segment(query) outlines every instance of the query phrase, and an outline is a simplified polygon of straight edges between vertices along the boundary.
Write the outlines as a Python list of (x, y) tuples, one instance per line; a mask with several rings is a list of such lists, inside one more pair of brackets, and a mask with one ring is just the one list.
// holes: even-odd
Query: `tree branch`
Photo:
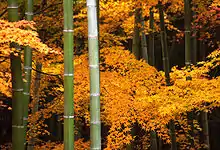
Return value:
[(7, 12), (7, 8), (0, 14), (0, 18)]
[(41, 13), (49, 8), (50, 8), (57, 5), (62, 4), (62, 2), (59, 2), (59, 3), (48, 5), (50, 6), (46, 7), (45, 8), (34, 13), (34, 15), (40, 14)]
[(58, 78), (59, 82), (63, 84), (63, 81), (61, 77), (60, 76), (62, 75), (58, 74), (51, 74), (47, 73), (37, 70), (32, 67), (32, 70), (39, 73), (50, 76), (54, 76)]

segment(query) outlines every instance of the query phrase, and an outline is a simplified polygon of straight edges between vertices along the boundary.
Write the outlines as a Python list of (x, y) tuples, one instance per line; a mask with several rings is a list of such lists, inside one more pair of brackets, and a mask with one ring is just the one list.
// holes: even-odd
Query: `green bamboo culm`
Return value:
[[(185, 65), (187, 70), (190, 71), (191, 71), (191, 66), (192, 62), (191, 61), (191, 41), (191, 15), (192, 15), (191, 11), (190, 0), (184, 0), (184, 17), (185, 35)], [(193, 112), (188, 112), (187, 115), (188, 120), (188, 124), (189, 124), (191, 128), (189, 132), (190, 137), (189, 138), (190, 147), (193, 148), (194, 148), (194, 130), (193, 119), (194, 117)], [(187, 81), (192, 80), (192, 78), (191, 76), (187, 76), (186, 79)]]
[[(210, 150), (209, 134), (209, 130), (208, 117), (208, 113), (204, 111), (201, 112), (201, 116), (202, 132), (202, 143), (203, 141), (206, 146), (206, 150)], [(202, 55), (201, 54), (203, 62), (205, 59), (205, 55), (206, 57), (205, 52), (206, 52), (205, 45), (202, 40), (201, 42), (200, 40), (200, 51)]]
[[(153, 8), (152, 6), (150, 9), (149, 25), (150, 29), (149, 38), (149, 50), (148, 61), (150, 65), (155, 66), (154, 51), (154, 14), (152, 10)], [(151, 149), (152, 150), (156, 150), (158, 149), (157, 142), (157, 135), (155, 131), (151, 131), (150, 133)]]
[[(26, 144), (26, 134), (27, 130), (28, 112), (28, 106), (30, 99), (30, 91), (31, 79), (32, 61), (32, 49), (28, 46), (26, 46), (24, 50), (24, 80), (23, 78), (24, 86), (24, 92), (23, 90), (24, 98), (23, 118), (24, 132), (24, 144)], [(26, 16), (26, 20), (31, 21), (33, 20), (33, 0), (27, 0), (26, 3), (26, 10), (25, 14)]]
[[(36, 75), (34, 83), (33, 101), (33, 107), (31, 111), (33, 115), (38, 111), (38, 104), (40, 96), (39, 94), (40, 84), (41, 77), (42, 65), (41, 63), (37, 62), (36, 65)], [(34, 148), (35, 142), (35, 138), (32, 138), (28, 141), (27, 150), (33, 150)], [(32, 135), (33, 134), (32, 127), (30, 130), (30, 135)], [(33, 128), (35, 128), (35, 126), (34, 126), (35, 124), (33, 124)]]
[[(197, 31), (194, 27), (192, 39), (192, 56), (193, 54), (192, 59), (192, 63), (195, 64), (196, 64), (197, 60), (197, 53), (198, 49), (197, 42)], [(192, 11), (192, 16), (196, 16), (196, 12), (194, 11)]]
[(64, 37), (64, 149), (67, 150), (73, 150), (74, 148), (74, 112), (73, 93), (73, 75), (74, 77), (73, 70), (73, 1), (71, 0), (65, 0), (63, 1), (64, 13), (64, 31), (63, 29)]
[(163, 66), (165, 74), (166, 82), (167, 86), (170, 86), (170, 74), (169, 76), (170, 70), (170, 66), (169, 62), (168, 53), (167, 38), (165, 28), (164, 18), (163, 7), (161, 3), (160, 2), (158, 6), (159, 8), (160, 25), (160, 28), (161, 32), (160, 30), (161, 40), (162, 52), (163, 62)]
[(185, 32), (184, 30), (185, 34), (185, 64), (187, 69), (190, 69), (191, 63), (191, 50), (190, 52), (191, 46), (190, 40), (191, 38), (191, 17), (190, 0), (184, 0), (184, 20)]
[(155, 131), (151, 131), (150, 134), (150, 143), (151, 147), (150, 145), (151, 148), (149, 149), (154, 150), (158, 150), (157, 141), (157, 135)]
[(149, 63), (151, 66), (155, 66), (155, 62), (154, 49), (154, 16), (153, 7), (151, 7), (150, 10), (149, 25), (150, 29), (149, 38)]
[(14, 53), (11, 53), (10, 56), (11, 63), (12, 81), (12, 149), (15, 150), (24, 150), (25, 147), (23, 137), (24, 133), (23, 118), (23, 102), (22, 104), (23, 96), (23, 85), (21, 67), (21, 63), (20, 52), (17, 52), (16, 56)]
[(208, 150), (210, 150), (209, 133), (209, 129), (208, 120), (208, 113), (203, 111), (202, 113), (201, 111), (201, 118), (203, 133), (204, 143), (206, 147), (205, 149)]
[(148, 54), (147, 45), (145, 32), (144, 28), (145, 30), (145, 23), (144, 18), (142, 12), (142, 8), (141, 11), (141, 55), (144, 60), (148, 63), (149, 63), (148, 58)]
[[(12, 150), (24, 150), (25, 146), (24, 145), (23, 137), (24, 133), (23, 118), (23, 101), (22, 103), (23, 97), (23, 83), (22, 79), (21, 60), (20, 51), (21, 51), (20, 47), (17, 44), (13, 43), (12, 42), (11, 46), (16, 48), (17, 49), (16, 52), (11, 53), (10, 56), (11, 67), (12, 81), (12, 128)], [(8, 0), (8, 20), (11, 22), (15, 22), (19, 20), (18, 11), (18, 4), (17, 0)]]
[(141, 24), (141, 8), (136, 8), (134, 13), (135, 17), (134, 26), (134, 30), (132, 44), (132, 52), (135, 56), (137, 60), (139, 60), (141, 56), (140, 45), (140, 27), (139, 29), (138, 25)]
[(98, 33), (98, 25), (97, 20), (98, 22), (97, 13), (97, 9), (96, 0), (87, 0), (87, 5), (88, 25), (88, 38), (89, 58), (90, 78), (90, 139), (91, 143), (90, 148), (92, 150), (101, 150), (101, 130), (100, 111), (100, 82), (99, 61), (99, 54)]
[[(161, 44), (162, 48), (163, 62), (163, 66), (165, 73), (166, 86), (170, 86), (171, 85), (170, 81), (170, 77), (169, 72), (170, 74), (170, 69), (168, 53), (167, 39), (165, 29), (164, 17), (163, 8), (161, 1), (160, 0), (158, 4), (159, 10), (160, 23), (161, 35)], [(176, 136), (175, 131), (175, 125), (174, 120), (172, 120), (169, 122), (169, 126), (171, 141), (171, 150), (177, 150)]]

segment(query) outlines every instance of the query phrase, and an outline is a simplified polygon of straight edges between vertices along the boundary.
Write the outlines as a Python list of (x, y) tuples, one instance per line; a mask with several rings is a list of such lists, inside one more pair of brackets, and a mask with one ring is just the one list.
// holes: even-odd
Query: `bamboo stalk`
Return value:
[(73, 150), (74, 148), (74, 113), (73, 94), (73, 1), (71, 0), (65, 0), (63, 1), (64, 13), (64, 31), (63, 29), (64, 37), (64, 149), (67, 150)]
[(169, 73), (170, 71), (170, 67), (168, 55), (168, 50), (167, 41), (165, 27), (164, 19), (164, 15), (163, 11), (162, 4), (159, 3), (159, 10), (160, 22), (160, 26), (161, 32), (160, 30), (161, 38), (162, 53), (163, 59), (163, 66), (165, 73), (166, 82), (167, 86), (170, 86), (170, 77)]
[(208, 119), (208, 113), (206, 112), (201, 112), (202, 124), (203, 129), (204, 143), (206, 146), (206, 150), (210, 150), (209, 134), (209, 130)]
[[(209, 130), (208, 117), (208, 113), (203, 111), (202, 113), (201, 111), (201, 115), (202, 129), (203, 129), (202, 133), (203, 137), (203, 141), (206, 146), (206, 150), (210, 150), (209, 134)], [(205, 45), (202, 40), (201, 42), (200, 40), (200, 51), (202, 55), (200, 56), (202, 56), (202, 60), (204, 61), (206, 57), (205, 52), (206, 48), (205, 50)]]
[[(193, 32), (192, 41), (192, 63), (195, 64), (196, 64), (197, 60), (197, 53), (198, 49), (197, 44), (197, 32), (195, 28), (194, 28)], [(194, 16), (197, 14), (193, 11), (192, 14)]]
[[(27, 46), (24, 50), (24, 83), (24, 93), (23, 91), (24, 97), (24, 107), (23, 111), (24, 111), (23, 117), (24, 133), (24, 142), (26, 145), (26, 137), (28, 117), (28, 106), (30, 99), (30, 91), (31, 79), (32, 61), (32, 50), (31, 48)], [(26, 16), (26, 20), (31, 21), (33, 20), (33, 0), (27, 0), (26, 5), (26, 10), (25, 14)]]
[(99, 61), (99, 53), (98, 32), (98, 26), (97, 9), (96, 0), (87, 0), (88, 20), (88, 37), (89, 57), (90, 78), (90, 138), (91, 144), (90, 146), (91, 150), (101, 150), (101, 131), (100, 110), (100, 82)]
[[(170, 80), (170, 74), (169, 76), (170, 68), (168, 53), (167, 40), (165, 29), (164, 16), (162, 5), (162, 3), (160, 2), (158, 3), (159, 11), (160, 22), (161, 36), (161, 42), (162, 50), (163, 62), (163, 66), (165, 73), (166, 86), (170, 86), (171, 85)], [(169, 122), (169, 126), (171, 141), (171, 150), (177, 150), (176, 136), (175, 131), (175, 127), (174, 120), (172, 120)]]
[(141, 57), (148, 63), (149, 63), (148, 58), (148, 52), (147, 47), (146, 36), (144, 30), (145, 28), (145, 24), (142, 12), (141, 10)]
[(13, 53), (10, 54), (11, 65), (12, 81), (12, 149), (15, 150), (24, 150), (24, 142), (23, 137), (24, 133), (23, 118), (23, 105), (22, 101), (23, 95), (23, 85), (21, 73), (21, 63), (20, 52), (18, 52), (17, 56)]
[(133, 38), (132, 43), (132, 52), (139, 61), (140, 58), (140, 54), (141, 56), (140, 51), (140, 30), (138, 26), (141, 22), (141, 16), (140, 18), (141, 14), (141, 8), (136, 8), (135, 10), (135, 14), (133, 15), (135, 15), (134, 30)]
[(157, 136), (155, 131), (151, 131), (150, 133), (151, 141), (151, 145), (150, 143), (151, 147), (151, 150), (157, 150), (158, 149), (157, 142)]
[[(191, 63), (192, 65), (191, 56), (191, 41), (190, 43), (191, 37), (191, 13), (190, 0), (184, 0), (184, 16), (185, 36), (185, 61), (186, 69), (189, 71), (191, 71)], [(194, 116), (193, 112), (188, 112), (187, 115), (188, 120), (188, 124), (189, 124), (191, 128), (189, 132), (190, 136), (189, 139), (191, 149), (192, 148), (194, 148), (194, 129), (193, 120)], [(187, 82), (188, 80), (192, 80), (192, 78), (191, 76), (187, 76), (186, 78)]]
[(151, 66), (155, 66), (155, 62), (154, 49), (154, 12), (152, 11), (153, 7), (151, 7), (150, 10), (149, 26), (150, 27), (149, 40), (149, 63)]
[[(33, 103), (32, 114), (34, 115), (38, 110), (38, 104), (40, 96), (39, 95), (40, 83), (41, 77), (41, 73), (40, 73), (42, 69), (42, 64), (38, 62), (36, 64), (36, 71), (37, 69), (34, 85), (33, 101)], [(33, 150), (34, 148), (35, 142), (35, 138), (31, 138), (28, 142), (27, 149), (29, 150)], [(32, 134), (32, 131), (30, 131), (30, 134)], [(34, 124), (33, 125), (34, 127)]]
[[(23, 95), (23, 85), (21, 68), (21, 64), (20, 47), (19, 47), (14, 43), (10, 46), (17, 48), (17, 54), (13, 53), (10, 54), (11, 67), (12, 83), (12, 149), (15, 150), (24, 150), (23, 135), (24, 135), (23, 116), (23, 101), (22, 103)], [(8, 20), (11, 22), (15, 22), (19, 20), (18, 11), (18, 4), (17, 0), (8, 0)]]

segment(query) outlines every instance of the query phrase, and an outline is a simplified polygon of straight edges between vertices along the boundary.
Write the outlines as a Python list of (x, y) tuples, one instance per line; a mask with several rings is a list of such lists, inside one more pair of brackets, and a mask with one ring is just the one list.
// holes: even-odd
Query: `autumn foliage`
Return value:
[[(121, 47), (114, 47), (110, 48), (105, 48), (100, 51), (101, 91), (101, 117), (103, 124), (109, 128), (106, 144), (106, 149), (122, 149), (136, 138), (131, 135), (131, 131), (134, 126), (137, 125), (145, 132), (145, 136), (141, 137), (143, 146), (145, 144), (149, 146), (149, 131), (153, 130), (157, 132), (158, 136), (168, 143), (170, 142), (169, 132), (167, 126), (168, 122), (172, 119), (175, 119), (175, 124), (181, 128), (176, 131), (177, 136), (177, 140), (183, 147), (187, 145), (187, 141), (189, 129), (187, 122), (187, 112), (194, 110), (197, 112), (202, 111), (209, 111), (216, 107), (219, 107), (220, 85), (220, 78), (210, 79), (207, 73), (214, 67), (216, 63), (212, 63), (219, 59), (219, 50), (214, 51), (209, 57), (210, 59), (199, 67), (193, 66), (193, 71), (189, 72), (184, 69), (179, 70), (174, 67), (171, 74), (172, 82), (172, 86), (166, 87), (165, 85), (163, 72), (158, 72), (155, 68), (150, 66), (141, 60), (139, 62), (130, 52), (125, 50)], [(88, 55), (86, 54), (79, 57), (75, 58), (74, 64), (75, 70), (75, 77), (74, 81), (75, 87), (75, 93), (74, 97), (76, 122), (83, 122), (84, 119), (88, 127), (89, 125), (89, 84), (88, 59)], [(45, 108), (40, 110), (38, 114), (40, 116), (33, 116), (34, 120), (42, 118), (40, 114), (44, 115), (44, 119), (48, 118), (53, 114), (63, 114), (63, 97), (61, 93), (63, 92), (63, 86), (59, 85), (58, 87), (54, 87), (52, 93), (55, 98), (52, 102), (44, 104)], [(190, 73), (194, 80), (186, 82), (185, 77)], [(199, 132), (201, 129), (195, 119), (195, 131)], [(195, 141), (197, 147), (201, 147), (197, 137)], [(37, 121), (42, 128), (43, 126), (43, 121)], [(44, 133), (39, 127), (40, 133)]]
[[(219, 72), (220, 58), (220, 48), (218, 48), (209, 55), (206, 60), (191, 66), (191, 71), (184, 68), (179, 69), (178, 66), (173, 67), (170, 74), (172, 86), (165, 86), (165, 80), (164, 73), (149, 65), (143, 60), (136, 60), (134, 55), (124, 48), (122, 45), (132, 38), (134, 25), (134, 10), (140, 1), (140, 5), (143, 9), (143, 15), (148, 19), (150, 7), (157, 5), (157, 1), (133, 0), (124, 1), (104, 0), (100, 0), (100, 49), (101, 101), (101, 114), (102, 126), (106, 128), (107, 135), (103, 138), (104, 140), (103, 145), (106, 150), (123, 149), (134, 141), (137, 149), (147, 149), (150, 145), (150, 131), (155, 131), (164, 143), (170, 143), (170, 138), (168, 124), (171, 119), (175, 121), (177, 141), (182, 149), (187, 149), (189, 145), (190, 132), (190, 128), (187, 121), (187, 113), (193, 111), (196, 115), (202, 111), (209, 112), (220, 106), (220, 79), (216, 72)], [(39, 111), (34, 114), (30, 114), (28, 128), (28, 139), (34, 137), (39, 144), (34, 148), (39, 149), (52, 149), (56, 150), (63, 149), (63, 144), (52, 142), (45, 143), (37, 138), (40, 136), (50, 135), (47, 122), (54, 114), (60, 116), (60, 121), (62, 122), (64, 99), (63, 94), (64, 90), (63, 85), (63, 54), (62, 50), (63, 42), (62, 33), (63, 23), (63, 11), (59, 2), (52, 0), (47, 2), (49, 6), (55, 3), (54, 7), (50, 7), (41, 14), (37, 14), (33, 22), (22, 21), (11, 23), (0, 19), (0, 94), (11, 98), (11, 79), (9, 57), (9, 53), (18, 51), (10, 46), (11, 43), (17, 43), (22, 49), (26, 46), (33, 48), (34, 56), (33, 65), (36, 61), (40, 61), (43, 65), (40, 90)], [(75, 10), (74, 21), (75, 53), (80, 52), (74, 59), (74, 108), (76, 131), (76, 135), (82, 131), (81, 126), (89, 127), (90, 118), (89, 105), (90, 96), (89, 91), (89, 76), (87, 46), (87, 12), (84, 0), (74, 4)], [(214, 0), (212, 4), (205, 2), (201, 3), (197, 0), (193, 0), (193, 4), (199, 7), (193, 7), (196, 14), (193, 23), (193, 29), (201, 31), (200, 39), (210, 41), (213, 39), (212, 29), (219, 25), (219, 0)], [(175, 17), (180, 17), (183, 13), (183, 2), (176, 0), (167, 0), (162, 3), (167, 6), (165, 12), (165, 20), (168, 31), (173, 31), (181, 41), (183, 37), (183, 32), (174, 25)], [(199, 132), (202, 130), (197, 120), (193, 120), (195, 136), (194, 140), (196, 149), (203, 147), (199, 140)], [(89, 149), (89, 142), (80, 137), (75, 143), (75, 149)], [(155, 32), (159, 32), (159, 15), (155, 8)], [(149, 32), (148, 26), (149, 22), (146, 20), (145, 34)], [(34, 85), (32, 81), (31, 96), (34, 97)], [(141, 134), (132, 134), (133, 129), (140, 131)], [(193, 81), (186, 81), (186, 77), (190, 75)], [(34, 80), (36, 72), (31, 72)], [(219, 41), (215, 41), (213, 45), (219, 44)], [(32, 102), (29, 106), (30, 108), (34, 107)], [(177, 14), (173, 19), (172, 14)]]

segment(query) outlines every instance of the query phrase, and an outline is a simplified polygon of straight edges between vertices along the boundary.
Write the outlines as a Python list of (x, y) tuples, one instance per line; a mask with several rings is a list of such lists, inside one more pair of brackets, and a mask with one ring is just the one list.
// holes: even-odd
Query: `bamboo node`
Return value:
[(12, 125), (12, 128), (24, 128), (24, 126), (14, 125)]
[(96, 35), (88, 35), (88, 38), (95, 39), (99, 37)]
[(96, 96), (100, 96), (100, 93), (91, 93), (90, 96), (94, 96), (95, 97)]
[(29, 15), (33, 16), (35, 14), (32, 12), (25, 12), (25, 15)]
[(28, 66), (24, 66), (24, 69), (27, 70), (32, 70), (32, 67)]
[(23, 92), (24, 95), (29, 95), (31, 94), (27, 92)]
[(11, 9), (17, 9), (19, 7), (17, 6), (9, 6), (6, 8)]
[(89, 123), (97, 125), (101, 124), (101, 122), (99, 121), (92, 121)]
[(91, 148), (91, 150), (101, 150), (101, 146), (100, 148)]
[(73, 32), (73, 30), (71, 29), (64, 29), (63, 32)]
[(28, 117), (23, 117), (23, 120), (26, 121), (28, 120)]
[(90, 68), (99, 68), (99, 65), (89, 65)]
[(71, 73), (69, 74), (64, 74), (64, 76), (73, 76), (73, 74)]
[(12, 89), (12, 91), (17, 92), (22, 92), (23, 90), (23, 88), (19, 88), (21, 89)]
[(66, 119), (73, 119), (75, 117), (73, 116), (64, 116), (66, 115), (62, 116)]

